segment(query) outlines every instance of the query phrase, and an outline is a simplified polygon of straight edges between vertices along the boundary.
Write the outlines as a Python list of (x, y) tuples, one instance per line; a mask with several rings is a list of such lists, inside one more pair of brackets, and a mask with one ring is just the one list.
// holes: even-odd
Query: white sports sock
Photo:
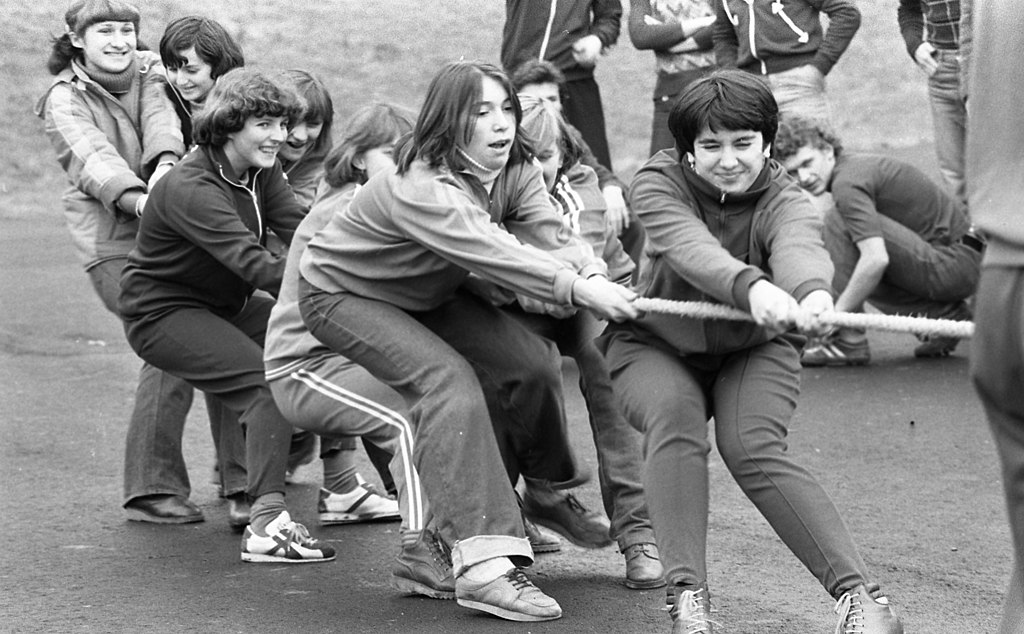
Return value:
[(511, 569), (515, 567), (508, 557), (501, 556), (490, 559), (484, 561), (473, 565), (465, 569), (460, 576), (468, 581), (479, 583), (489, 582), (503, 575)]

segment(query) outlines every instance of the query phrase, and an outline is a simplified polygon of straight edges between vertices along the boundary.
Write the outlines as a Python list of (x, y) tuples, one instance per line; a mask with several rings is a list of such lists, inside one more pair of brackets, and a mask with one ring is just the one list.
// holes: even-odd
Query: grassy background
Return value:
[[(416, 108), (434, 71), (443, 63), (460, 57), (497, 61), (505, 6), (496, 0), (457, 0), (365, 2), (361, 0), (323, 0), (309, 5), (278, 0), (198, 0), (192, 1), (154, 0), (140, 3), (143, 15), (140, 38), (155, 49), (165, 24), (179, 16), (197, 12), (220, 20), (238, 37), (249, 65), (270, 69), (303, 68), (319, 74), (330, 87), (341, 122), (357, 108), (374, 100), (387, 100)], [(61, 32), (66, 1), (40, 0), (29, 3), (9, 3), (0, 19), (0, 40), (8, 46), (0, 65), (5, 97), (0, 104), (0, 113), (7, 124), (0, 133), (0, 218), (36, 214), (59, 215), (59, 194), (67, 185), (32, 108), (51, 80), (45, 67), (52, 36)], [(828, 78), (836, 126), (848, 147), (868, 149), (904, 148), (932, 141), (924, 79), (905, 52), (896, 23), (896, 0), (860, 0), (863, 23), (852, 45)], [(619, 44), (599, 63), (597, 74), (605, 103), (614, 166), (627, 179), (647, 156), (654, 75), (653, 53), (632, 48), (624, 22)]]

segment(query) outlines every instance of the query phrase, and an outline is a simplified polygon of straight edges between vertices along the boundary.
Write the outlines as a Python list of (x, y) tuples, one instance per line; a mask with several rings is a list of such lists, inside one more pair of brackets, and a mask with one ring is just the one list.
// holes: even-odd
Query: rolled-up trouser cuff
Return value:
[(458, 577), (469, 567), (487, 560), (499, 557), (509, 557), (516, 567), (527, 567), (533, 563), (534, 558), (532, 548), (527, 538), (521, 538), (502, 535), (478, 535), (456, 542), (452, 549), (453, 576)]

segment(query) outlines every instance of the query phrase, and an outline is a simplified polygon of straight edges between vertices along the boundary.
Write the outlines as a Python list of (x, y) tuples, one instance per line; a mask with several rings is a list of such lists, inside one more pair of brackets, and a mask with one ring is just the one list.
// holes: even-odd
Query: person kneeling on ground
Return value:
[[(836, 311), (861, 312), (866, 301), (884, 313), (966, 321), (973, 317), (966, 300), (974, 294), (978, 282), (984, 241), (972, 230), (965, 206), (914, 166), (889, 156), (844, 152), (841, 143), (824, 123), (801, 117), (790, 117), (782, 120), (774, 149), (776, 157), (805, 190), (816, 196), (830, 190), (835, 206), (825, 213), (824, 241), (835, 267)], [(808, 346), (801, 357), (804, 366), (864, 365), (870, 361), (870, 348), (864, 330), (841, 328)], [(946, 336), (919, 336), (921, 343), (913, 350), (916, 357), (943, 357), (952, 353), (960, 339)]]
[(650, 312), (634, 322), (610, 325), (599, 339), (626, 419), (645, 434), (645, 492), (668, 582), (668, 604), (675, 634), (713, 633), (707, 582), (706, 546), (708, 519), (708, 419), (714, 419), (716, 441), (723, 461), (738, 484), (786, 544), (836, 601), (841, 620), (836, 631), (875, 634), (900, 634), (904, 630), (867, 569), (835, 505), (816, 479), (789, 456), (785, 439), (799, 396), (799, 350), (805, 338), (795, 330), (812, 333), (822, 330), (821, 315), (834, 309), (829, 284), (832, 268), (820, 235), (821, 223), (811, 201), (776, 162), (768, 159), (778, 122), (778, 107), (766, 83), (749, 73), (727, 69), (694, 82), (674, 106), (668, 122), (678, 149), (659, 152), (639, 169), (630, 188), (631, 203), (649, 234), (652, 258), (640, 276), (643, 296), (683, 301), (714, 299), (751, 313), (755, 323), (708, 321)]

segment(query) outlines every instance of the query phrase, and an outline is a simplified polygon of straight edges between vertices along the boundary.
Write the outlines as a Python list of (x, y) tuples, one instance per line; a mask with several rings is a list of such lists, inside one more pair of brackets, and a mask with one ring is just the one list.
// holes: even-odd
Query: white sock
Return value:
[(508, 557), (501, 556), (486, 560), (471, 566), (465, 569), (460, 576), (469, 581), (480, 583), (491, 581), (503, 575), (515, 566)]

